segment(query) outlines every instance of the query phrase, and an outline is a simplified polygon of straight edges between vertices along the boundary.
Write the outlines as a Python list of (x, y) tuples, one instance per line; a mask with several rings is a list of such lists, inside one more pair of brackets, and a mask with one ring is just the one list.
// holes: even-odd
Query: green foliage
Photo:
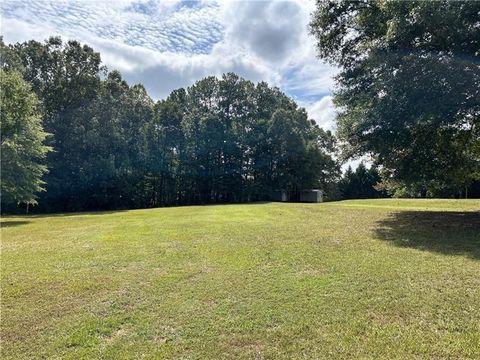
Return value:
[(15, 50), (8, 46), (3, 42), (3, 36), (0, 36), (0, 68), (4, 70), (14, 70), (23, 73), (25, 69), (23, 67), (21, 58), (18, 55)]
[(422, 188), (424, 193), (435, 188), (463, 188), (479, 176), (480, 162), (480, 93), (480, 70), (479, 59), (480, 39), (478, 26), (479, 2), (471, 1), (339, 1), (319, 1), (311, 23), (311, 32), (317, 37), (319, 56), (342, 68), (337, 78), (338, 89), (334, 100), (340, 111), (338, 118), (338, 135), (343, 144), (344, 157), (368, 154), (383, 166), (387, 177), (408, 186), (413, 185)]
[(42, 177), (47, 170), (44, 160), (51, 148), (43, 144), (48, 134), (43, 129), (40, 115), (37, 109), (38, 101), (36, 97), (32, 92), (30, 86), (22, 78), (21, 73), (0, 69), (0, 94), (1, 152), (1, 199), (3, 204), (36, 204), (37, 193), (44, 190)]
[(332, 156), (335, 150), (333, 135), (320, 129), (295, 102), (277, 89), (262, 83), (256, 85), (233, 74), (225, 74), (222, 78), (208, 77), (197, 82), (187, 89), (174, 90), (167, 99), (154, 103), (142, 85), (129, 86), (118, 71), (107, 72), (101, 65), (100, 55), (91, 48), (74, 41), (64, 43), (58, 38), (51, 38), (44, 43), (33, 41), (7, 46), (1, 44), (2, 54), (6, 54), (2, 66), (20, 71), (38, 96), (46, 130), (52, 134), (48, 144), (56, 150), (47, 156), (49, 172), (45, 178), (47, 191), (41, 195), (39, 211), (67, 211), (87, 209), (132, 208), (177, 204), (248, 201), (268, 199), (273, 190), (282, 188), (293, 192), (310, 187), (325, 187), (335, 182), (339, 174), (339, 166)]
[(174, 92), (163, 105), (171, 109), (164, 116), (173, 120), (171, 139), (177, 139), (178, 143), (167, 145), (170, 158), (177, 158), (176, 178), (181, 180), (177, 185), (178, 202), (195, 203), (224, 202), (268, 199), (274, 189), (284, 189), (294, 192), (304, 188), (321, 186), (321, 182), (333, 181), (338, 175), (338, 166), (331, 156), (333, 152), (333, 135), (323, 131), (312, 121), (308, 120), (305, 111), (277, 89), (269, 88), (266, 83), (254, 84), (230, 73), (220, 79), (209, 77), (197, 82), (190, 88)]
[(362, 161), (354, 172), (350, 167), (348, 168), (340, 182), (340, 189), (343, 199), (360, 199), (373, 198), (386, 197), (386, 192), (377, 187), (381, 181), (381, 177), (377, 169), (374, 165), (369, 169), (366, 168)]

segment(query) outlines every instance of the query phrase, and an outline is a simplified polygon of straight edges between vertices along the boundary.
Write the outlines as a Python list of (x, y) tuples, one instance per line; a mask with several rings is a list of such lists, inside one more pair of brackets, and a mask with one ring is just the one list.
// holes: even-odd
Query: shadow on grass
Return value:
[[(120, 213), (127, 212), (130, 210), (93, 210), (95, 211), (75, 212), (53, 213), (43, 213), (23, 215), (24, 217), (29, 218), (41, 218), (62, 217), (85, 216), (93, 216), (102, 215), (115, 214)], [(136, 209), (131, 209), (134, 210)]]
[(13, 227), (18, 226), (25, 225), (31, 222), (29, 221), (3, 221), (1, 222), (0, 223), (0, 228)]
[(407, 247), (440, 253), (450, 255), (460, 255), (475, 259), (480, 260), (480, 212), (438, 212), (406, 211), (392, 214), (391, 216), (377, 223), (376, 235), (381, 239), (388, 241), (397, 246), (403, 247)]

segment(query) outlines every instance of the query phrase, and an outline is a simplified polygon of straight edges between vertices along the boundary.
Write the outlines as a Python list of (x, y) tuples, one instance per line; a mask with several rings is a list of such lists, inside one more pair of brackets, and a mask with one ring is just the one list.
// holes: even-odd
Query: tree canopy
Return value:
[(44, 144), (47, 134), (43, 129), (40, 114), (38, 110), (38, 101), (30, 86), (22, 78), (21, 74), (15, 71), (7, 72), (0, 68), (0, 99), (1, 109), (0, 113), (1, 133), (1, 188), (2, 202), (6, 204), (36, 204), (37, 193), (44, 190), (42, 177), (46, 170), (46, 166), (44, 160), (47, 154), (52, 149)]
[(374, 198), (387, 197), (387, 193), (385, 191), (378, 189), (381, 178), (378, 169), (374, 166), (372, 166), (368, 169), (362, 161), (355, 170), (354, 172), (350, 166), (349, 166), (345, 172), (340, 182), (340, 191), (343, 199), (361, 199)]
[(200, 80), (188, 88), (175, 90), (165, 99), (154, 102), (141, 84), (129, 86), (118, 71), (108, 71), (101, 63), (100, 55), (91, 48), (76, 41), (63, 42), (60, 38), (53, 37), (43, 43), (32, 41), (7, 46), (2, 43), (2, 67), (7, 72), (21, 74), (41, 102), (39, 108), (45, 129), (51, 136), (47, 140), (54, 151), (48, 154), (46, 161), (49, 171), (45, 177), (46, 191), (40, 194), (38, 211), (66, 211), (90, 209), (130, 208), (180, 204), (231, 202), (268, 199), (274, 190), (282, 189), (294, 193), (304, 188), (319, 187), (335, 182), (340, 173), (339, 165), (333, 156), (335, 139), (331, 133), (323, 130), (312, 120), (308, 119), (307, 112), (279, 90), (262, 83), (255, 84), (232, 73), (224, 74), (221, 78), (209, 77)]
[(462, 189), (480, 176), (480, 54), (479, 1), (344, 1), (318, 1), (310, 26), (311, 31), (317, 40), (319, 56), (340, 68), (334, 100), (339, 110), (337, 134), (342, 144), (344, 158), (368, 154), (382, 166), (387, 179), (393, 179), (401, 184), (415, 185), (426, 190), (451, 188)]

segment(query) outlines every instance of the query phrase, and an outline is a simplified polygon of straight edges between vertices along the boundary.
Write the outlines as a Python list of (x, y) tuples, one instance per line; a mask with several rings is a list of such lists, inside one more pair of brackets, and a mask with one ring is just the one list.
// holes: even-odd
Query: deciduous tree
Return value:
[(1, 109), (0, 113), (1, 131), (1, 197), (2, 203), (7, 204), (12, 203), (37, 204), (37, 194), (44, 190), (44, 182), (42, 178), (46, 171), (45, 158), (51, 148), (45, 145), (47, 134), (43, 129), (40, 114), (38, 110), (38, 101), (29, 84), (23, 80), (21, 74), (15, 71), (5, 71), (0, 68), (0, 103)]
[(480, 30), (478, 26), (480, 3), (473, 1), (317, 1), (317, 7), (311, 22), (311, 31), (317, 38), (319, 56), (342, 69), (337, 79), (338, 88), (335, 94), (335, 103), (339, 109), (338, 124), (338, 135), (343, 144), (344, 157), (370, 155), (382, 166), (387, 177), (396, 181), (423, 187), (425, 195), (428, 189), (437, 186), (463, 188), (478, 176), (480, 161), (479, 143), (480, 139)]

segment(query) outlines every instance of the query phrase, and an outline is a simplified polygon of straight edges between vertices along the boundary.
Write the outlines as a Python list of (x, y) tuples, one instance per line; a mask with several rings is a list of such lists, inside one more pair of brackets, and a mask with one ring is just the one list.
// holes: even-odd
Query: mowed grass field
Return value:
[(348, 201), (317, 204), (269, 203), (261, 204), (202, 206), (44, 216), (3, 217), (2, 221), (1, 288), (2, 359), (52, 358), (57, 359), (174, 359), (389, 358), (479, 359), (480, 352), (480, 200), (395, 200)]

